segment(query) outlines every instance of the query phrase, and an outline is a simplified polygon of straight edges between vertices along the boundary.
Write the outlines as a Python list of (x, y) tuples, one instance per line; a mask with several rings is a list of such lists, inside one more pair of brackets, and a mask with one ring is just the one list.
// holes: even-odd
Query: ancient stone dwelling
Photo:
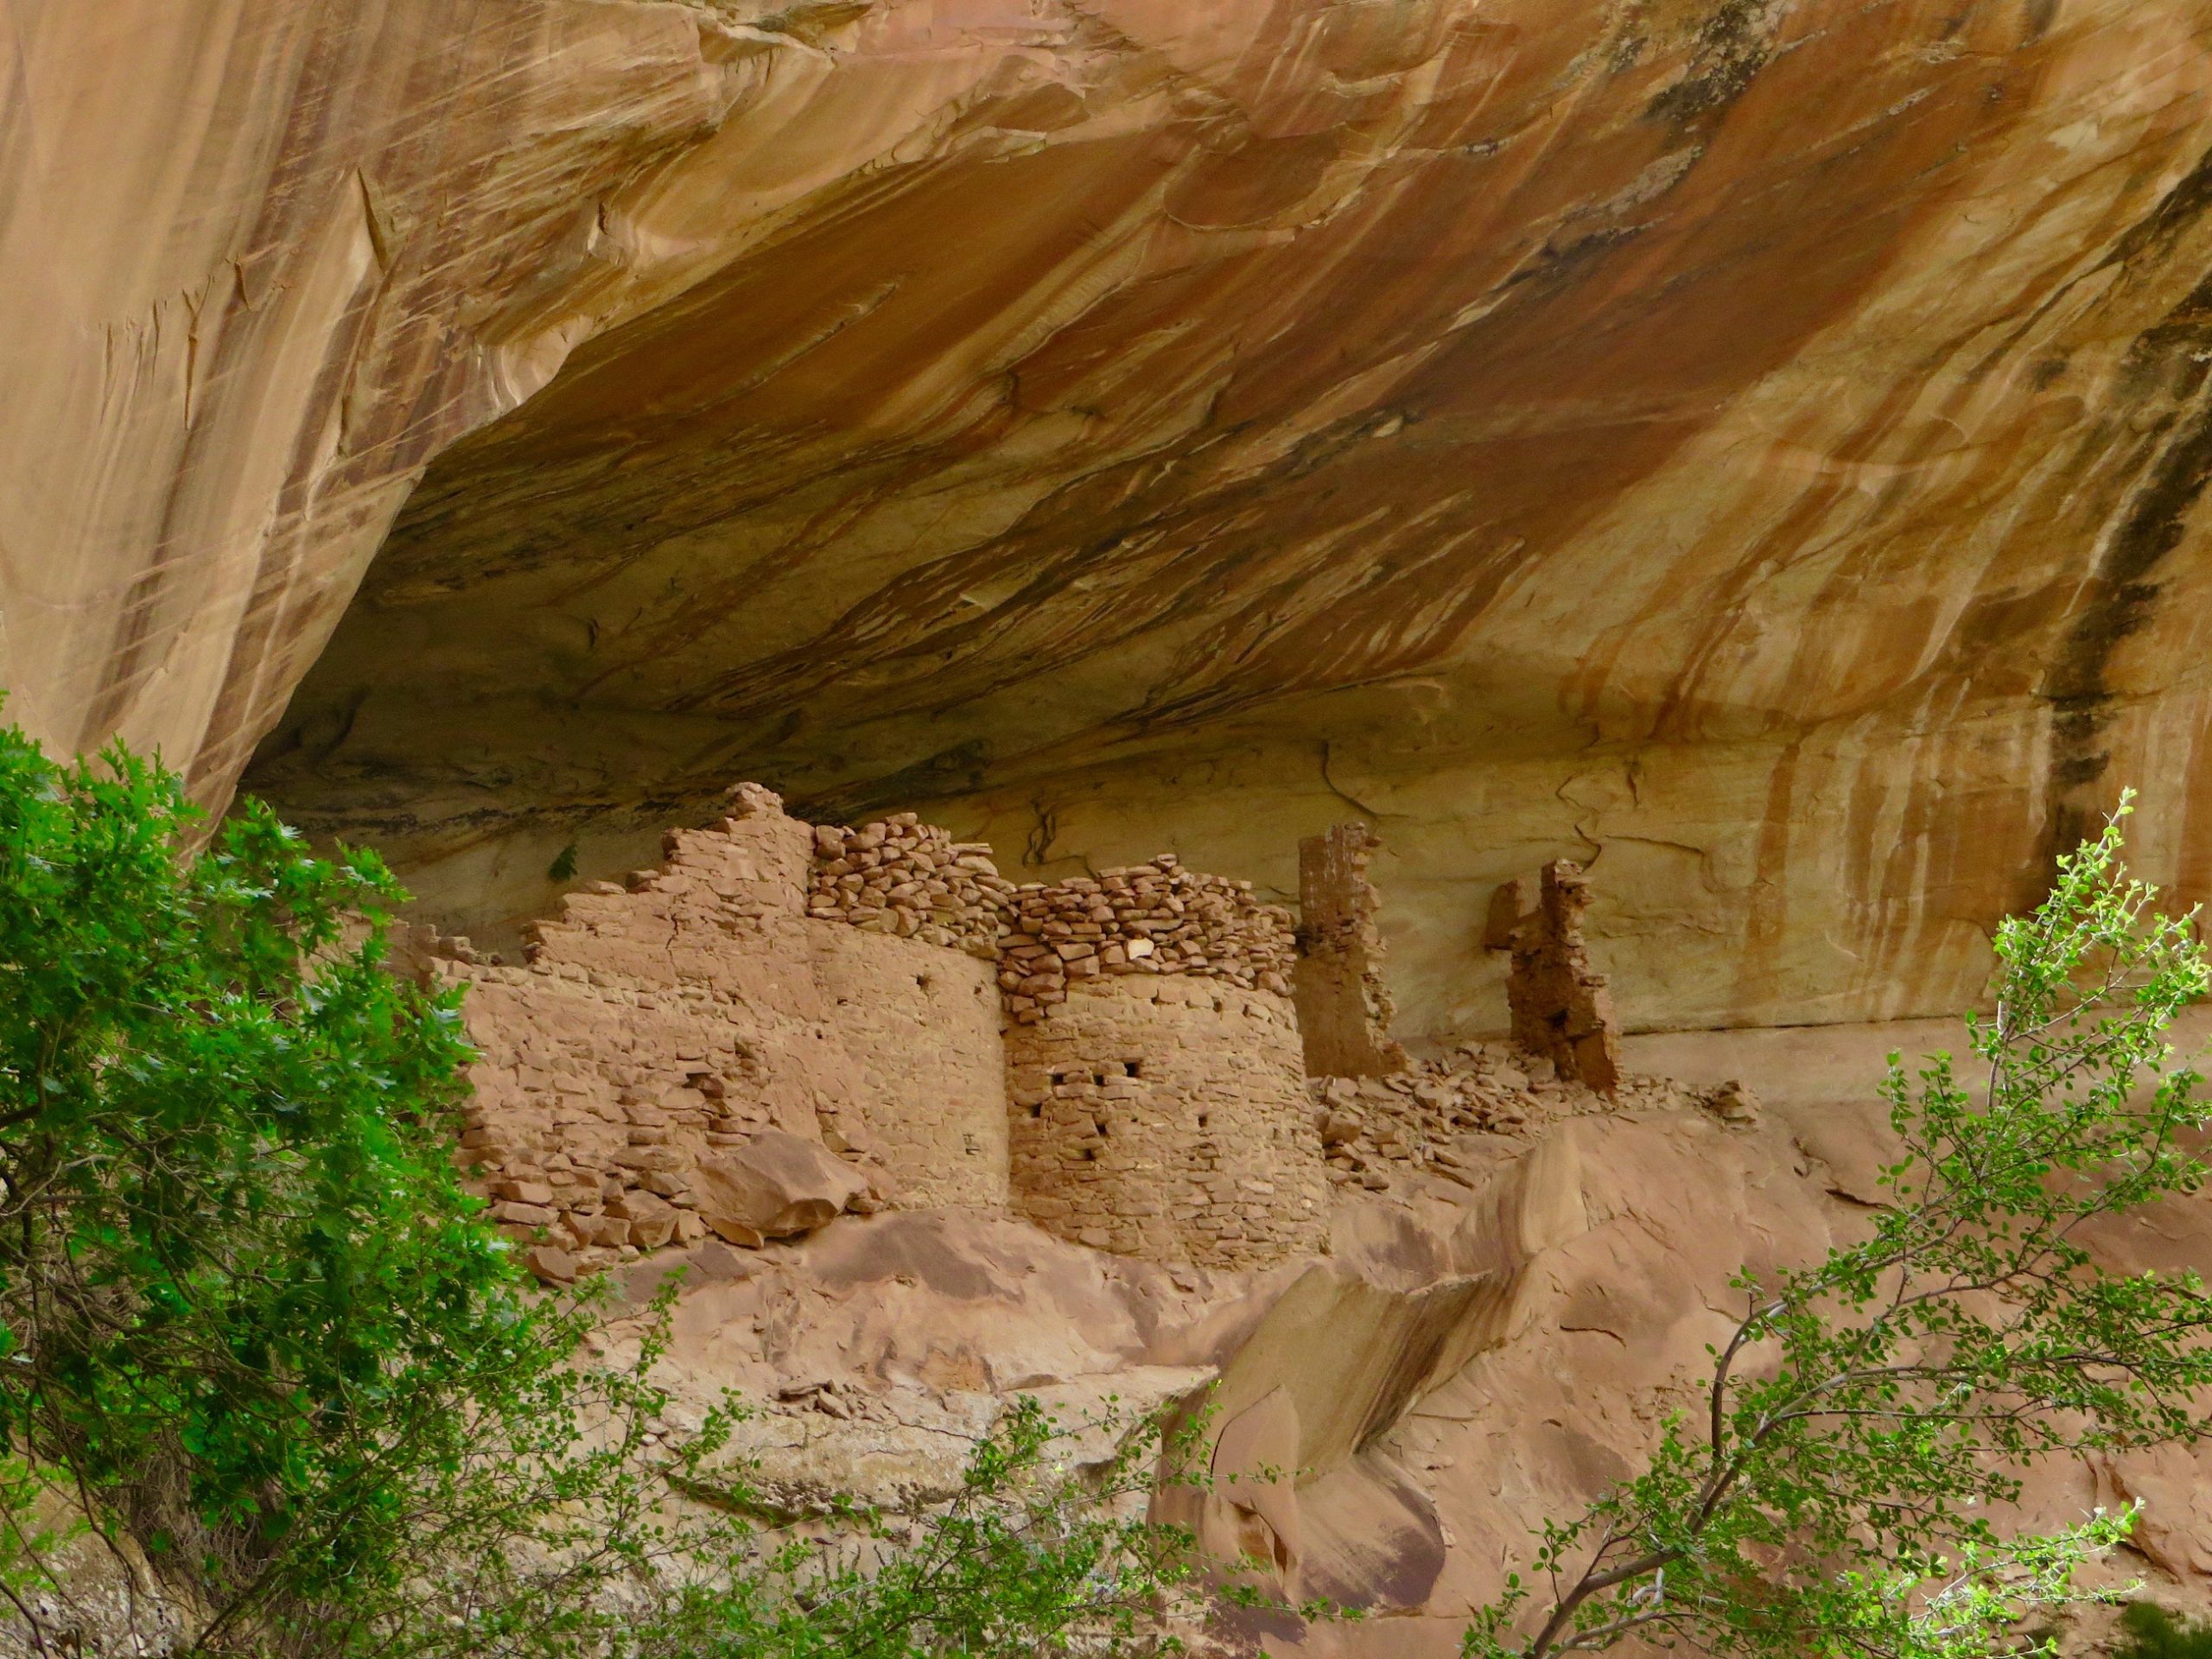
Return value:
[(1012, 1013), (1005, 1047), (1013, 1119), (1013, 1188), (1020, 1211), (1049, 1230), (1097, 1248), (1170, 1261), (1260, 1262), (1323, 1245), (1325, 1185), (1317, 1133), (1309, 1120), (1300, 1033), (1289, 988), (1295, 953), (1288, 912), (1254, 903), (1248, 885), (1189, 874), (1170, 855), (1148, 865), (1019, 891), (1008, 910), (1002, 978)]
[[(808, 915), (817, 859), (817, 835), (765, 791), (741, 788), (719, 827), (671, 833), (662, 868), (569, 896), (559, 919), (537, 927), (526, 967), (483, 965), (454, 945), (431, 970), (472, 982), (467, 1020), (481, 1057), (464, 1148), (491, 1187), (499, 1220), (546, 1234), (540, 1265), (556, 1276), (604, 1261), (626, 1245), (649, 1248), (705, 1234), (696, 1190), (701, 1166), (772, 1130), (814, 1142), (866, 1173), (868, 1202), (1000, 1208), (1007, 1203), (1007, 1121), (995, 969), (988, 945), (954, 933), (902, 937), (867, 913), (830, 920)], [(919, 856), (877, 857), (875, 867), (905, 872)]]
[(1249, 884), (1185, 870), (1174, 857), (1057, 883), (1016, 886), (1000, 876), (987, 846), (961, 843), (907, 814), (856, 829), (799, 822), (766, 790), (741, 785), (717, 825), (670, 833), (663, 866), (568, 895), (558, 918), (532, 929), (525, 965), (480, 962), (464, 940), (423, 941), (423, 972), (471, 985), (467, 1017), (480, 1056), (461, 1154), (542, 1276), (558, 1280), (711, 1234), (746, 1245), (809, 1230), (849, 1208), (955, 1207), (1020, 1216), (1071, 1242), (1155, 1260), (1244, 1268), (1325, 1248), (1326, 1194), (1347, 1155), (1308, 1093), (1308, 1077), (1404, 1072), (1404, 1052), (1389, 1039), (1365, 834), (1342, 830), (1305, 847), (1300, 899), (1310, 920), (1302, 958), (1289, 911), (1255, 900)]
[(1018, 887), (1000, 877), (988, 852), (905, 816), (857, 830), (813, 826), (788, 817), (768, 791), (741, 786), (720, 824), (669, 835), (663, 866), (568, 896), (558, 918), (534, 928), (525, 966), (481, 963), (464, 941), (430, 941), (424, 971), (471, 984), (467, 1020), (480, 1055), (462, 1154), (544, 1276), (564, 1279), (640, 1251), (717, 1234), (752, 1243), (785, 1229), (780, 1217), (901, 1205), (1024, 1214), (1059, 1235), (1110, 1249), (1230, 1267), (1321, 1247), (1325, 1185), (1288, 988), (1294, 952), (1288, 912), (1256, 903), (1246, 885), (1183, 871), (1173, 859), (1093, 879)]
[(1582, 928), (1590, 899), (1587, 878), (1580, 865), (1560, 859), (1545, 865), (1540, 874), (1537, 903), (1525, 912), (1522, 884), (1516, 880), (1500, 886), (1492, 899), (1485, 944), (1510, 952), (1508, 997), (1513, 1040), (1525, 1050), (1550, 1059), (1560, 1071), (1602, 1093), (1614, 1091), (1621, 1077), (1619, 1049), (1608, 980), (1593, 969)]

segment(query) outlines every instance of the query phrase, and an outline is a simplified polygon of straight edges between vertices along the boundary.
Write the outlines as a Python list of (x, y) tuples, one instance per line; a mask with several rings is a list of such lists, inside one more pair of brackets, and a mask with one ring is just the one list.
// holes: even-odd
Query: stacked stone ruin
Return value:
[[(895, 1202), (1002, 1211), (1007, 1204), (1007, 1111), (995, 966), (953, 945), (808, 917), (817, 839), (765, 791), (741, 786), (720, 824), (670, 834), (664, 866), (568, 895), (558, 918), (535, 928), (524, 967), (484, 964), (460, 941), (433, 945), (423, 971), (472, 985), (465, 1015), (480, 1055), (462, 1154), (545, 1277), (563, 1278), (715, 1230), (741, 1243), (792, 1205), (799, 1216)], [(791, 1203), (759, 1214), (731, 1196), (772, 1178)], [(819, 1150), (811, 1166), (790, 1142)]]
[(1224, 1267), (1251, 1265), (1323, 1247), (1326, 1197), (1289, 980), (1296, 953), (1289, 912), (1255, 901), (1249, 884), (1192, 874), (1167, 855), (1150, 864), (1017, 891), (1003, 947), (1014, 1189), (1020, 1212), (1051, 1232), (1104, 1250)]
[(816, 825), (807, 915), (948, 948), (996, 963), (1003, 911), (1014, 887), (999, 875), (988, 843), (956, 843), (946, 830), (922, 823), (910, 811), (856, 829), (843, 826)]
[(1564, 1118), (1602, 1113), (1677, 1111), (1701, 1106), (1730, 1124), (1756, 1121), (1757, 1103), (1739, 1083), (1701, 1091), (1662, 1077), (1626, 1078), (1612, 1092), (1597, 1092), (1512, 1043), (1469, 1042), (1387, 1076), (1313, 1077), (1308, 1084), (1317, 1109), (1330, 1183), (1380, 1192), (1402, 1191), (1402, 1178), (1421, 1173), (1469, 1185), (1466, 1137), (1514, 1138), (1541, 1133)]
[[(541, 1275), (560, 1280), (711, 1234), (749, 1244), (842, 1211), (902, 1205), (1023, 1213), (1063, 1236), (1114, 1249), (1224, 1266), (1253, 1265), (1317, 1245), (1323, 1187), (1287, 991), (1294, 953), (1288, 912), (1255, 901), (1248, 885), (1184, 871), (1171, 855), (1135, 869), (1017, 889), (999, 875), (988, 849), (904, 814), (856, 828), (802, 823), (765, 790), (742, 785), (719, 824), (670, 834), (664, 866), (568, 894), (557, 918), (532, 928), (524, 966), (481, 962), (464, 940), (423, 940), (422, 973), (472, 987), (466, 1014), (479, 1053), (461, 1156)], [(1022, 990), (1041, 947), (1058, 969), (1044, 1000)], [(1128, 1117), (1111, 1155), (1096, 1157), (1099, 1122)], [(1009, 1104), (1009, 1079), (1020, 1076), (1026, 1104)]]
[[(479, 1056), (460, 1157), (542, 1277), (561, 1280), (711, 1235), (750, 1246), (891, 1205), (1014, 1213), (1083, 1245), (1153, 1259), (1238, 1269), (1325, 1249), (1328, 1180), (1375, 1186), (1381, 1165), (1446, 1131), (1510, 1123), (1495, 1089), (1411, 1065), (1390, 1037), (1366, 832), (1346, 826), (1303, 849), (1301, 896), (1309, 922), (1303, 957), (1289, 911), (1255, 898), (1251, 884), (1186, 871), (1174, 856), (1053, 883), (1015, 886), (999, 875), (989, 850), (903, 814), (856, 828), (801, 823), (765, 789), (741, 785), (718, 823), (669, 834), (662, 866), (568, 894), (558, 917), (531, 929), (524, 965), (485, 962), (463, 941), (418, 933), (416, 972), (471, 987), (465, 1014)], [(1515, 1033), (1580, 1084), (1607, 1090), (1618, 1071), (1601, 976), (1591, 973), (1578, 924), (1586, 893), (1573, 866), (1551, 866), (1537, 910), (1511, 926)]]
[(1536, 905), (1526, 909), (1523, 886), (1517, 880), (1501, 885), (1492, 899), (1484, 944), (1510, 952), (1508, 996), (1511, 1037), (1517, 1045), (1551, 1061), (1561, 1074), (1603, 1094), (1615, 1092), (1622, 1078), (1618, 1039), (1607, 980), (1592, 964), (1582, 924), (1590, 900), (1587, 879), (1579, 864), (1559, 859), (1542, 867)]
[(1298, 932), (1297, 1001), (1307, 1070), (1316, 1077), (1383, 1077), (1406, 1071), (1408, 1062), (1404, 1048), (1389, 1035), (1395, 1008), (1384, 978), (1384, 944), (1379, 924), (1380, 902), (1369, 868), (1379, 843), (1369, 826), (1353, 822), (1300, 842), (1300, 923)]
[(1161, 855), (1152, 862), (1052, 884), (1028, 884), (1014, 890), (1005, 912), (1001, 976), (1010, 1015), (1019, 1023), (1034, 1023), (1066, 998), (1070, 984), (1103, 976), (1185, 975), (1218, 979), (1247, 989), (1288, 995), (1296, 950), (1290, 912), (1256, 901), (1250, 883), (1189, 872), (1174, 855)]

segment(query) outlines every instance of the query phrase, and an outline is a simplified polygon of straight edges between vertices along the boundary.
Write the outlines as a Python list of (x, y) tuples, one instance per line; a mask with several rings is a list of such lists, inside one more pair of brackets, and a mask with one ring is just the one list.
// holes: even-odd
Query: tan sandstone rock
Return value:
[(817, 1143), (779, 1131), (766, 1131), (740, 1147), (721, 1151), (700, 1161), (693, 1175), (698, 1212), (709, 1228), (728, 1242), (749, 1245), (813, 1231), (828, 1224), (868, 1189), (864, 1177)]
[(316, 827), (385, 844), (434, 910), (498, 925), (542, 907), (544, 870), (574, 841), (584, 877), (616, 875), (659, 833), (632, 804), (707, 797), (744, 771), (850, 816), (925, 801), (1050, 875), (1177, 849), (1291, 891), (1294, 842), (1359, 806), (1388, 826), (1402, 1035), (1480, 1025), (1495, 989), (1475, 949), (1488, 884), (1563, 855), (1597, 867), (1594, 932), (1630, 1027), (1885, 1014), (1954, 1005), (1978, 988), (1986, 929), (2123, 779), (2152, 787), (2139, 828), (2152, 874), (2212, 892), (2212, 819), (2189, 812), (2206, 759), (2203, 316), (2212, 99), (2205, 0), (1405, 1), (864, 1), (833, 7), (520, 0), (499, 6), (12, 2), (0, 45), (13, 119), (0, 136), (0, 672), (12, 714), (63, 745), (156, 741), (217, 800), (279, 716), (255, 782)]
[[(1394, 861), (1384, 910), (1404, 1039), (1493, 1028), (1497, 971), (1476, 949), (1490, 884), (1567, 856), (1598, 880), (1591, 935), (1630, 1028), (1878, 1016), (1955, 1007), (1980, 989), (1986, 931), (2123, 780), (2145, 785), (2147, 873), (2212, 894), (2212, 817), (2192, 811), (2212, 756), (2202, 467), (2212, 75), (2207, 0), (1403, 1), (874, 1), (807, 41), (738, 49), (701, 35), (699, 75), (741, 75), (722, 124), (612, 191), (583, 272), (540, 256), (526, 318), (499, 322), (568, 360), (537, 397), (435, 460), (255, 775), (292, 812), (389, 848), (434, 905), (493, 922), (534, 909), (549, 861), (576, 839), (587, 876), (622, 868), (634, 800), (709, 794), (739, 769), (843, 818), (912, 806), (1048, 878), (1175, 850), (1291, 893), (1297, 842), (1358, 809), (1382, 828)], [(279, 583), (237, 671), (272, 709), (354, 566), (321, 588)], [(473, 248), (506, 227), (512, 187), (454, 193)], [(597, 6), (605, 31), (696, 20), (710, 7)]]

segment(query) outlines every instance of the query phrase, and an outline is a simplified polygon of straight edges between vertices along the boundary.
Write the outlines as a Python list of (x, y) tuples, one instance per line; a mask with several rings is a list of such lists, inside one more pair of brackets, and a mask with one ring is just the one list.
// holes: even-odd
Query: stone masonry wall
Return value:
[(1606, 976), (1596, 971), (1590, 958), (1581, 922), (1589, 903), (1587, 878), (1579, 865), (1560, 859), (1542, 867), (1536, 906), (1524, 914), (1522, 885), (1516, 880), (1502, 885), (1494, 896), (1484, 942), (1500, 944), (1511, 953), (1507, 991), (1513, 1041), (1554, 1063), (1560, 1074), (1601, 1093), (1612, 1094), (1622, 1078), (1618, 1039)]
[(1292, 918), (1287, 909), (1257, 903), (1249, 883), (1185, 871), (1173, 855), (1163, 855), (1148, 863), (1049, 885), (1029, 884), (1014, 890), (1006, 908), (1000, 980), (1012, 1019), (1032, 1025), (1067, 998), (1071, 983), (1109, 976), (1183, 975), (1220, 979), (1237, 986), (1288, 996), (1296, 955)]
[(806, 917), (817, 841), (812, 827), (784, 816), (774, 796), (747, 786), (732, 793), (732, 815), (714, 829), (671, 832), (664, 866), (568, 896), (559, 918), (535, 929), (527, 967), (484, 966), (456, 946), (429, 963), (432, 974), (469, 981), (468, 1028), (481, 1056), (463, 1151), (497, 1202), (497, 1218), (564, 1253), (550, 1263), (582, 1271), (700, 1231), (691, 1186), (700, 1160), (771, 1128), (817, 1141), (867, 1176), (866, 1208), (889, 1202), (1002, 1209), (1007, 1199), (1007, 1108), (993, 965), (962, 950)]
[(543, 1275), (561, 1279), (713, 1230), (736, 1237), (721, 1203), (732, 1165), (801, 1138), (842, 1184), (837, 1204), (1014, 1208), (1058, 1235), (1099, 1248), (1161, 1259), (1243, 1268), (1325, 1247), (1326, 1183), (1290, 988), (1296, 953), (1289, 912), (1255, 900), (1249, 884), (1185, 872), (1173, 855), (1097, 876), (1017, 889), (1000, 877), (988, 851), (904, 814), (857, 829), (799, 823), (766, 791), (741, 785), (719, 825), (670, 833), (664, 865), (569, 895), (558, 917), (532, 929), (526, 966), (485, 965), (459, 941), (433, 947), (426, 972), (472, 983), (467, 1018), (480, 1053), (463, 1154)]
[(807, 912), (811, 917), (950, 948), (995, 963), (1005, 899), (1014, 888), (999, 875), (988, 843), (955, 843), (948, 832), (906, 812), (860, 828), (816, 826)]
[(1405, 1050), (1388, 1035), (1394, 1011), (1383, 974), (1384, 944), (1378, 923), (1379, 900), (1367, 868), (1378, 843), (1366, 825), (1351, 822), (1300, 842), (1300, 918), (1295, 983), (1299, 1017), (1307, 1070), (1315, 1077), (1380, 1077), (1404, 1071), (1409, 1064)]
[[(900, 1205), (1003, 1210), (1008, 1202), (1008, 1125), (1000, 1003), (990, 963), (914, 939), (891, 938), (812, 924), (815, 974), (825, 1000), (824, 1028), (845, 1058), (866, 1141), (896, 1179)], [(838, 1151), (833, 1130), (825, 1128), (825, 1139)]]
[(1015, 1208), (1055, 1235), (1096, 1248), (1154, 1259), (1241, 1268), (1325, 1248), (1325, 1185), (1319, 1143), (1307, 1099), (1294, 1010), (1287, 996), (1196, 975), (1079, 979), (1040, 1019), (1014, 1025), (1007, 1033)]
[(700, 988), (659, 984), (618, 975), (547, 974), (524, 968), (451, 965), (442, 973), (472, 982), (467, 1006), (470, 1033), (483, 1058), (471, 1071), (475, 1088), (462, 1143), (464, 1157), (487, 1186), (496, 1219), (572, 1259), (540, 1255), (534, 1262), (547, 1277), (560, 1277), (670, 1242), (689, 1243), (706, 1231), (693, 1205), (691, 1173), (700, 1158), (774, 1126), (814, 1130), (793, 1094), (776, 1100), (762, 1091), (760, 1053), (737, 1033), (727, 1001)]

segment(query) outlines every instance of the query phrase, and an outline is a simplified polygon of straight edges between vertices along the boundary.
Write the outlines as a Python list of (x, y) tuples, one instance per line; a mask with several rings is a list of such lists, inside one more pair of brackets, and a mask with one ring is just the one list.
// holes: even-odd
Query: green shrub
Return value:
[(177, 852), (198, 817), (174, 776), (117, 749), (97, 763), (56, 766), (12, 728), (0, 738), (0, 1448), (52, 1470), (146, 1542), (163, 1572), (185, 1573), (212, 1602), (243, 1616), (281, 1586), (292, 1594), (390, 1573), (407, 1529), (410, 1471), (455, 1443), (470, 1402), (542, 1369), (571, 1339), (572, 1321), (530, 1302), (500, 1242), (476, 1223), (447, 1152), (467, 1052), (454, 999), (427, 996), (382, 970), (380, 939), (343, 944), (343, 915), (382, 921), (402, 895), (372, 854), (316, 860), (264, 808), (249, 804), (195, 857)]
[(2122, 1638), (2115, 1651), (2116, 1659), (2212, 1659), (2212, 1625), (2183, 1623), (2152, 1602), (2139, 1601), (2128, 1605), (2120, 1614)]
[(2126, 1536), (2133, 1516), (2095, 1514), (2052, 1535), (2007, 1532), (1995, 1518), (2021, 1491), (2020, 1471), (2040, 1459), (2202, 1439), (2212, 1372), (2212, 1300), (2195, 1274), (2113, 1273), (2080, 1242), (2091, 1224), (2200, 1189), (2206, 1169), (2192, 1150), (2212, 1120), (2194, 1070), (2173, 1065), (2165, 1028), (2212, 981), (2192, 920), (2158, 915), (2153, 890), (2126, 877), (2118, 821), (2061, 863), (2055, 891), (2037, 912), (1999, 926), (1996, 1015), (1968, 1022), (1974, 1063), (1962, 1073), (1937, 1054), (1913, 1077), (1893, 1055), (1885, 1091), (1904, 1156), (1883, 1175), (1891, 1196), (1864, 1240), (1808, 1267), (1736, 1281), (1745, 1311), (1732, 1338), (1716, 1348), (1695, 1414), (1672, 1418), (1649, 1466), (1575, 1519), (1545, 1529), (1531, 1573), (1481, 1613), (1465, 1645), (1470, 1659), (1541, 1659), (1657, 1637), (1718, 1656), (1889, 1655), (1895, 1659), (1983, 1659), (2033, 1611), (2085, 1599), (2075, 1570)]

